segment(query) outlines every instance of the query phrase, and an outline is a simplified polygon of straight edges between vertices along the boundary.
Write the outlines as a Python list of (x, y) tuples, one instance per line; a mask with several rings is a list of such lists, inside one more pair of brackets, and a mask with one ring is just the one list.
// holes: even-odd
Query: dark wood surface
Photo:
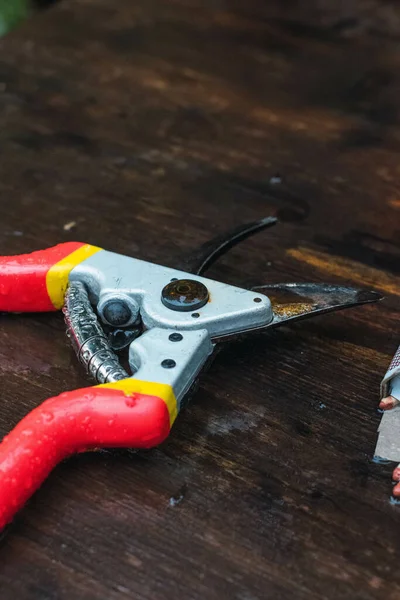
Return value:
[[(237, 284), (286, 281), (339, 281), (381, 290), (387, 297), (382, 303), (309, 321), (227, 347), (218, 357), (188, 409), (179, 418), (168, 441), (156, 450), (137, 454), (90, 454), (71, 459), (58, 467), (3, 537), (0, 548), (0, 600), (184, 599), (275, 600), (399, 600), (400, 508), (389, 503), (391, 466), (371, 462), (379, 419), (376, 410), (380, 380), (399, 341), (400, 137), (400, 13), (394, 2), (283, 2), (195, 0), (68, 0), (35, 18), (0, 42), (0, 254), (20, 253), (75, 239), (171, 266), (185, 252), (228, 227), (269, 214), (278, 214), (280, 225), (240, 245), (210, 270), (211, 277)], [(47, 397), (88, 383), (64, 337), (62, 316), (0, 316), (0, 435), (5, 435), (22, 416)]]

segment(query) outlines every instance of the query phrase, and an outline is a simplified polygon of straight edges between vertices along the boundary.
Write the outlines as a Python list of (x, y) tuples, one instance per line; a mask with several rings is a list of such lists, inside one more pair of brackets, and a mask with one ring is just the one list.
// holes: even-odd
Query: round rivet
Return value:
[(259, 303), (263, 300), (262, 299), (258, 297), (257, 297), (253, 299), (254, 302)]
[(130, 321), (132, 316), (132, 312), (130, 308), (124, 301), (117, 299), (111, 300), (104, 305), (103, 309), (103, 313), (104, 317), (110, 325), (120, 327), (126, 325)]
[(169, 335), (169, 340), (173, 342), (177, 342), (182, 341), (183, 337), (180, 333), (173, 333)]
[(161, 298), (164, 305), (171, 310), (184, 312), (199, 309), (207, 303), (209, 298), (209, 294), (206, 286), (202, 283), (198, 281), (189, 279), (181, 279), (172, 281), (164, 287), (161, 294)]
[(165, 359), (161, 362), (161, 366), (168, 369), (173, 368), (176, 366), (176, 362), (172, 359)]

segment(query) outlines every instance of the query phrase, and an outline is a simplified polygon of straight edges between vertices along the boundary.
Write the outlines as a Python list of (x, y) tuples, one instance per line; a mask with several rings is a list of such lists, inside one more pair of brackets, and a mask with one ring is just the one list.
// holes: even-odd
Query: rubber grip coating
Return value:
[[(0, 257), (0, 311), (15, 312), (34, 312), (53, 311), (62, 307), (63, 289), (67, 284), (69, 271), (85, 258), (85, 251), (82, 256), (81, 249), (94, 247), (78, 242), (66, 242), (47, 249), (21, 255)], [(65, 264), (65, 259), (69, 256), (75, 256), (72, 262)], [(51, 270), (59, 264), (63, 265), (59, 269)], [(49, 277), (53, 271), (53, 277)]]
[(3, 440), (0, 445), (0, 529), (10, 522), (16, 513), (40, 486), (55, 466), (71, 454), (97, 448), (106, 447), (149, 448), (160, 443), (168, 436), (170, 429), (170, 417), (167, 405), (163, 399), (156, 396), (134, 393), (127, 393), (119, 389), (103, 386), (74, 390), (49, 399), (28, 414)]

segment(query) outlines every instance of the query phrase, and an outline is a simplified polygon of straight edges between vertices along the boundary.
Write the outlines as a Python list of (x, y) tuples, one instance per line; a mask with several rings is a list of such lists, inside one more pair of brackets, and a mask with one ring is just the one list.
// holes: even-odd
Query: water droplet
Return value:
[(281, 183), (282, 183), (282, 177), (278, 174), (276, 174), (270, 178), (270, 184), (273, 185), (277, 185)]
[(169, 500), (169, 505), (172, 507), (179, 505), (182, 501), (183, 500), (183, 496), (178, 496), (180, 497), (171, 497)]
[(180, 504), (184, 499), (187, 492), (187, 486), (188, 485), (184, 484), (176, 495), (172, 496), (169, 500), (169, 506), (174, 507)]
[(33, 435), (33, 430), (29, 429), (24, 429), (26, 430), (23, 430), (22, 434), (27, 437), (29, 437)]
[(136, 405), (136, 399), (133, 397), (129, 397), (129, 396), (125, 398), (125, 403), (127, 407), (132, 408)]
[(108, 424), (111, 428), (115, 423), (115, 419), (112, 419), (108, 420)]
[(54, 418), (54, 417), (53, 413), (49, 412), (42, 412), (42, 418), (44, 422), (49, 422), (53, 420)]

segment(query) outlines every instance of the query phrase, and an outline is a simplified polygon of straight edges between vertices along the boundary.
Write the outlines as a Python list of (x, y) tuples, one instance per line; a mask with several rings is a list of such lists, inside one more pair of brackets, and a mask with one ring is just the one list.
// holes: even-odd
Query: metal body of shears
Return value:
[[(116, 254), (91, 245), (71, 242), (27, 255), (0, 258), (0, 311), (17, 312), (49, 311), (63, 309), (68, 333), (79, 358), (98, 385), (65, 393), (45, 401), (30, 413), (0, 443), (0, 528), (7, 524), (58, 463), (73, 453), (95, 448), (111, 447), (149, 448), (162, 442), (168, 435), (177, 415), (193, 389), (200, 373), (210, 361), (219, 343), (302, 318), (378, 300), (379, 294), (336, 285), (314, 284), (276, 284), (244, 289), (202, 277), (205, 269), (221, 254), (250, 234), (274, 224), (276, 219), (268, 218), (239, 228), (206, 244), (181, 264), (182, 269), (174, 269)], [(129, 347), (129, 370), (121, 366), (118, 351)]]

